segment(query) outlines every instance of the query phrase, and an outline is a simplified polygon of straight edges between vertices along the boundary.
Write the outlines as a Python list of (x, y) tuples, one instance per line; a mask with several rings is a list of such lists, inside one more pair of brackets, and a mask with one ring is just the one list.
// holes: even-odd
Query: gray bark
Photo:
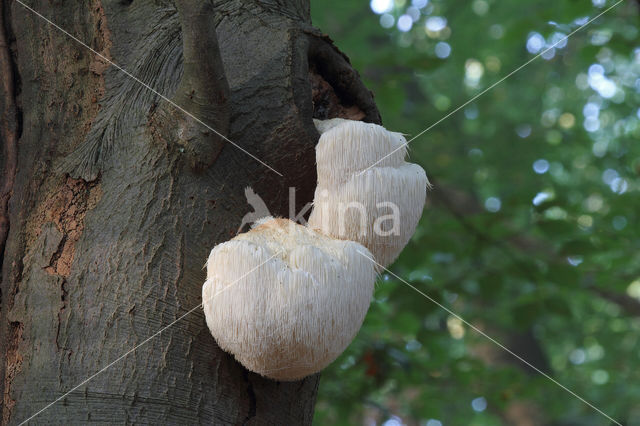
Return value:
[[(380, 122), (372, 97), (346, 59), (325, 36), (311, 26), (307, 0), (180, 2), (178, 8), (169, 0), (28, 1), (29, 5), (223, 134), (213, 133), (15, 2), (0, 0), (3, 36), (0, 40), (0, 69), (10, 69), (15, 75), (2, 74), (2, 142), (3, 200), (0, 224), (7, 224), (8, 235), (1, 235), (3, 250), (0, 319), (0, 385), (3, 397), (2, 424), (17, 424), (200, 303), (206, 256), (214, 244), (231, 239), (248, 207), (243, 189), (250, 185), (266, 202), (274, 215), (289, 216), (288, 187), (295, 186), (298, 208), (311, 200), (315, 184), (314, 149), (318, 136), (311, 119), (342, 115)], [(319, 377), (315, 375), (295, 383), (278, 383), (248, 372), (218, 348), (206, 327), (201, 310), (196, 311), (32, 420), (32, 424), (49, 423), (310, 424)], [(279, 176), (226, 141), (227, 137), (284, 175)]]

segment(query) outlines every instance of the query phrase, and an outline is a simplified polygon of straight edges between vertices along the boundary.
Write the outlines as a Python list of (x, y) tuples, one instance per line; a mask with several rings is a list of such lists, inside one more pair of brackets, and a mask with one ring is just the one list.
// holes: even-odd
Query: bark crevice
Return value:
[(24, 327), (21, 322), (16, 321), (9, 323), (9, 330), (5, 344), (5, 373), (3, 379), (4, 385), (2, 411), (2, 425), (8, 424), (11, 417), (12, 409), (15, 405), (16, 401), (11, 396), (11, 387), (13, 380), (20, 370), (22, 366), (23, 358), (18, 349)]
[[(10, 5), (8, 1), (0, 0), (0, 142), (2, 146), (2, 161), (0, 165), (3, 178), (0, 187), (0, 269), (0, 312), (3, 316), (8, 305), (6, 299), (9, 295), (10, 303), (14, 296), (14, 289), (10, 288), (10, 279), (5, 275), (8, 268), (4, 267), (6, 245), (11, 223), (9, 215), (9, 203), (13, 193), (17, 168), (18, 152), (18, 142), (21, 132), (21, 112), (18, 107), (16, 99), (19, 88), (19, 75), (16, 69), (16, 59), (11, 47), (12, 42), (15, 38), (10, 23)], [(0, 325), (0, 350), (3, 356), (0, 368), (0, 392), (3, 401), (0, 408), (0, 418), (3, 424), (8, 424), (15, 401), (11, 397), (11, 387), (14, 377), (21, 370), (22, 356), (18, 351), (18, 345), (22, 335), (23, 324), (17, 321), (7, 324), (3, 321)]]
[(248, 405), (247, 414), (242, 424), (245, 425), (250, 424), (251, 419), (256, 418), (257, 408), (257, 401), (255, 391), (250, 377), (248, 371), (244, 370), (243, 373), (243, 377), (247, 384), (247, 389)]
[[(0, 140), (2, 144), (3, 155), (2, 168), (3, 181), (0, 191), (0, 257), (3, 258), (5, 245), (9, 230), (10, 223), (8, 212), (9, 201), (12, 194), (17, 166), (18, 148), (18, 140), (20, 136), (20, 112), (16, 103), (16, 95), (19, 75), (15, 71), (15, 60), (11, 51), (11, 39), (12, 33), (7, 16), (10, 6), (6, 1), (0, 0), (0, 125)], [(2, 288), (0, 288), (0, 302), (2, 294)]]

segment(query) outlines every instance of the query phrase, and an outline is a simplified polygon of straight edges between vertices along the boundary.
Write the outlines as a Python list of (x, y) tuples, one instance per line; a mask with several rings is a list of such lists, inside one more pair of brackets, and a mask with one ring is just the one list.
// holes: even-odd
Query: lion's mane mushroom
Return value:
[(296, 380), (320, 371), (340, 355), (358, 332), (369, 306), (376, 276), (373, 263), (363, 256), (371, 256), (368, 250), (358, 243), (330, 238), (286, 219), (264, 218), (253, 229), (217, 246), (212, 250), (207, 263), (207, 279), (203, 287), (203, 306), (208, 327), (222, 349), (232, 354), (246, 368), (269, 378), (285, 381)]
[(309, 226), (335, 238), (357, 241), (369, 249), (380, 264), (387, 266), (394, 261), (412, 236), (423, 211), (428, 183), (425, 171), (418, 165), (406, 162), (406, 139), (399, 133), (388, 131), (380, 125), (342, 119), (314, 121), (321, 136), (316, 148), (318, 182), (314, 199), (314, 207), (309, 219)]

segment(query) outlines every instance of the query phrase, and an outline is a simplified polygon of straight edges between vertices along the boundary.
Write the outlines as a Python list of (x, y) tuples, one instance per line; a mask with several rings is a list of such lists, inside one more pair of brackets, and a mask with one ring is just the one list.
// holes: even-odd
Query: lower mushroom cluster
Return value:
[[(318, 184), (308, 228), (286, 219), (263, 218), (249, 231), (218, 245), (212, 250), (207, 263), (207, 279), (203, 287), (203, 306), (208, 327), (221, 348), (230, 353), (246, 368), (269, 378), (284, 381), (297, 380), (320, 371), (340, 355), (357, 334), (369, 307), (379, 264), (386, 266), (394, 260), (413, 234), (424, 205), (428, 181), (422, 168), (404, 161), (406, 151), (402, 135), (387, 131), (381, 126), (355, 121), (335, 119), (315, 123), (321, 134), (316, 150)], [(380, 204), (391, 208), (392, 214), (379, 212)]]
[(358, 243), (330, 238), (286, 219), (267, 218), (262, 220), (250, 231), (217, 246), (211, 252), (207, 265), (207, 279), (203, 288), (203, 303), (207, 324), (222, 349), (231, 353), (248, 369), (277, 380), (296, 380), (319, 371), (335, 359), (357, 334), (368, 308), (376, 275), (368, 250)]

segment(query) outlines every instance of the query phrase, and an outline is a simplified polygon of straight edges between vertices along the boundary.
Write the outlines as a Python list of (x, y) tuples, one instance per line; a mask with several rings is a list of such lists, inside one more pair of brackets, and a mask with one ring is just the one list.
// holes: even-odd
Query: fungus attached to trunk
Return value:
[(380, 264), (387, 266), (394, 261), (412, 236), (423, 211), (428, 183), (425, 171), (418, 165), (406, 162), (406, 139), (399, 133), (391, 132), (376, 124), (340, 119), (333, 119), (324, 121), (314, 121), (321, 135), (316, 150), (318, 181), (314, 199), (314, 208), (309, 219), (309, 226), (335, 238), (357, 241), (369, 249)]
[(364, 256), (370, 256), (369, 251), (359, 243), (330, 238), (286, 219), (267, 218), (258, 222), (253, 229), (217, 246), (212, 250), (207, 263), (207, 279), (203, 287), (203, 306), (208, 327), (221, 348), (230, 353), (249, 370), (273, 379), (285, 381), (296, 380), (320, 371), (341, 354), (358, 332), (369, 306), (376, 276), (373, 263)]

